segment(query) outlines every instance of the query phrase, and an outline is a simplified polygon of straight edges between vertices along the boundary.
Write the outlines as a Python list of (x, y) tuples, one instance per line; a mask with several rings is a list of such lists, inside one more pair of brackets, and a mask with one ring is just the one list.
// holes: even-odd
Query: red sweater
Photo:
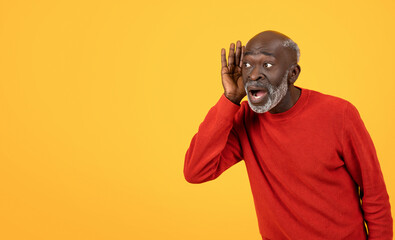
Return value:
[[(340, 239), (361, 240), (367, 238), (364, 226), (366, 220), (369, 233), (369, 239), (392, 240), (392, 220), (389, 199), (373, 143), (355, 107), (347, 101), (302, 88), (301, 96), (295, 105), (286, 112), (275, 114), (268, 113), (258, 114), (250, 109), (246, 101), (239, 106), (234, 104), (223, 95), (218, 102), (209, 112), (192, 140), (185, 159), (184, 174), (187, 181), (193, 183), (200, 183), (215, 179), (225, 170), (243, 159), (246, 165), (254, 200), (261, 235), (263, 239), (279, 240), (286, 239), (306, 240), (329, 239)], [(358, 190), (360, 186), (361, 206)]]

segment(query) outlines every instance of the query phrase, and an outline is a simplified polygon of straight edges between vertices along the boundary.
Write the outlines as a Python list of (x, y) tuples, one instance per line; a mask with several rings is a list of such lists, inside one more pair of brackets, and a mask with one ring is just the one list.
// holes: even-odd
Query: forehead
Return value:
[(257, 55), (262, 54), (270, 56), (277, 58), (281, 58), (285, 51), (284, 47), (282, 45), (282, 41), (278, 39), (256, 39), (252, 38), (247, 44), (245, 50), (245, 56), (252, 55)]

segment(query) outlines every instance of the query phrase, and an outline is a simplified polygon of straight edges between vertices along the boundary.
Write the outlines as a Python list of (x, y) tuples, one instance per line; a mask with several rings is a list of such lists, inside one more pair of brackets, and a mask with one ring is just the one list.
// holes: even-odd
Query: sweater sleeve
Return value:
[(343, 139), (343, 155), (346, 167), (354, 180), (360, 188), (360, 194), (362, 202), (362, 209), (368, 229), (369, 240), (392, 240), (393, 230), (393, 226), (389, 199), (381, 170), (373, 143), (356, 108), (352, 105), (348, 103), (345, 113)]
[(240, 143), (236, 132), (234, 128), (234, 117), (241, 107), (229, 101), (223, 94), (215, 106), (211, 108), (204, 120), (199, 127), (198, 131), (192, 139), (189, 148), (186, 153), (184, 167), (184, 175), (186, 180), (191, 183), (200, 183), (212, 180), (216, 178), (227, 169), (238, 162), (242, 159)]

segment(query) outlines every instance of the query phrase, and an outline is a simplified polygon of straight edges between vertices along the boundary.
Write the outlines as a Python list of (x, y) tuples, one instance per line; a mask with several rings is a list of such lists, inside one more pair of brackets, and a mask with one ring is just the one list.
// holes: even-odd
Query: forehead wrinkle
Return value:
[(284, 48), (281, 43), (281, 42), (276, 39), (272, 40), (258, 40), (256, 39), (252, 41), (251, 40), (247, 43), (246, 48), (246, 52), (252, 52), (245, 55), (247, 55), (252, 54), (250, 55), (255, 55), (262, 54), (268, 56), (272, 56), (276, 58), (277, 56), (278, 51), (282, 49), (279, 48)]
[(254, 50), (250, 51), (246, 51), (244, 54), (244, 56), (253, 55), (258, 55), (262, 54), (268, 56), (276, 58), (274, 57), (276, 56), (272, 53), (268, 52), (264, 50)]

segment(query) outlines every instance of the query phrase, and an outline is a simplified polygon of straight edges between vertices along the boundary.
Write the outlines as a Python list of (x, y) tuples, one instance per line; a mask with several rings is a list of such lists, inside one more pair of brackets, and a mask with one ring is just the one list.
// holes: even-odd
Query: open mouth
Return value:
[(254, 104), (260, 104), (264, 102), (264, 99), (267, 94), (267, 91), (264, 89), (260, 88), (256, 88), (250, 87), (252, 88), (248, 89), (248, 93), (250, 102)]
[(250, 95), (257, 99), (264, 97), (266, 95), (266, 91), (260, 90), (250, 90)]

